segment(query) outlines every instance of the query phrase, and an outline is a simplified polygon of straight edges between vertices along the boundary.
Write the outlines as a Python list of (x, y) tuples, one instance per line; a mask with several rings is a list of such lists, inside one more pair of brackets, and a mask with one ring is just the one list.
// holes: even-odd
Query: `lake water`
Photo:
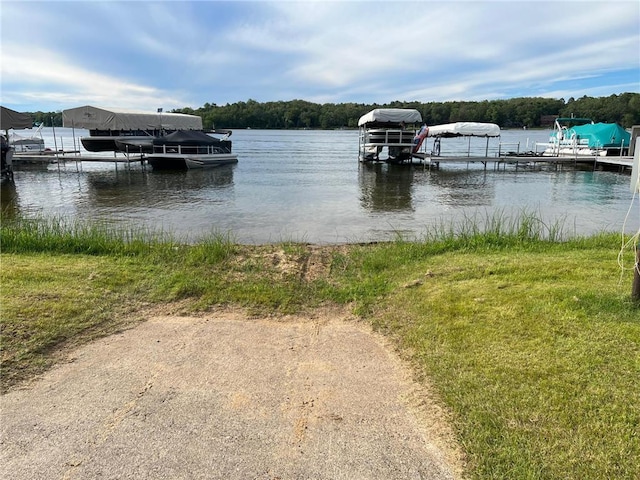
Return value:
[[(629, 174), (577, 169), (573, 167), (547, 168), (508, 167), (498, 170), (478, 164), (443, 164), (439, 170), (413, 166), (395, 166), (384, 164), (362, 164), (358, 162), (358, 133), (354, 131), (297, 131), (235, 130), (231, 138), (240, 162), (236, 165), (182, 172), (158, 172), (146, 167), (69, 161), (64, 165), (50, 165), (46, 167), (15, 167), (15, 186), (2, 186), (2, 207), (7, 215), (21, 213), (25, 216), (60, 216), (161, 230), (189, 240), (213, 232), (230, 233), (235, 242), (257, 244), (291, 241), (318, 243), (366, 242), (393, 239), (399, 234), (407, 238), (419, 237), (430, 227), (459, 221), (466, 217), (484, 218), (497, 213), (516, 216), (523, 211), (535, 213), (550, 223), (561, 222), (568, 234), (587, 234), (605, 230), (622, 231), (632, 200)], [(547, 141), (549, 131), (506, 130), (499, 141), (514, 144), (520, 141), (520, 151), (533, 149), (533, 142)], [(70, 149), (86, 131), (57, 128), (56, 146)], [(444, 140), (442, 154), (468, 148), (467, 140)], [(630, 234), (638, 228), (638, 211), (635, 207), (625, 230)], [(47, 147), (54, 147), (52, 129), (44, 129), (43, 134)], [(484, 153), (486, 140), (476, 138), (470, 147)], [(491, 140), (491, 149), (497, 149), (498, 141)]]

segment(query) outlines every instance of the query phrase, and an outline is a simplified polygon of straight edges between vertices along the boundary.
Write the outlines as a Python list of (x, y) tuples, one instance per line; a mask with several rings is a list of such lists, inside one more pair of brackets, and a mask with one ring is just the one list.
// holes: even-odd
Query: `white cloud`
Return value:
[[(263, 101), (297, 98), (326, 102), (413, 100), (425, 101), (483, 99), (517, 92), (550, 95), (572, 89), (605, 92), (626, 85), (629, 91), (639, 91), (627, 72), (640, 69), (638, 54), (640, 6), (635, 2), (585, 2), (427, 1), (409, 2), (353, 1), (291, 2), (51, 2), (2, 2), (1, 82), (3, 103), (41, 104), (43, 109), (89, 103), (147, 109), (198, 106), (211, 101), (221, 104), (253, 98)], [(30, 26), (27, 37), (22, 30), (26, 23)]]
[(75, 65), (63, 56), (42, 47), (25, 47), (14, 44), (4, 45), (2, 67), (3, 99), (8, 94), (15, 99), (15, 103), (39, 100), (53, 105), (58, 104), (66, 105), (74, 103), (85, 104), (85, 103), (142, 109), (156, 109), (158, 105), (170, 103), (172, 107), (185, 106), (183, 102), (156, 88), (127, 81), (123, 79), (89, 71)]

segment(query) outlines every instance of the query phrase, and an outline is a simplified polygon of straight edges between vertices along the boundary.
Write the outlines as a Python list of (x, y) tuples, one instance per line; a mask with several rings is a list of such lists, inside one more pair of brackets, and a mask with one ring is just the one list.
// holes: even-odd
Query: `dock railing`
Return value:
[(515, 153), (518, 154), (520, 153), (520, 142), (500, 142), (498, 146), (498, 157), (506, 156), (514, 152), (513, 147), (515, 147)]

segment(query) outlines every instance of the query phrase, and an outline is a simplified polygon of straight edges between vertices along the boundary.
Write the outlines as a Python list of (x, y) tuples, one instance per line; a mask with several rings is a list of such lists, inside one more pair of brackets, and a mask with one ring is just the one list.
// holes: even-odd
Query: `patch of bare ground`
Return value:
[(292, 246), (280, 245), (274, 245), (246, 248), (237, 256), (235, 262), (239, 264), (255, 263), (266, 267), (278, 273), (283, 277), (296, 278), (310, 282), (322, 278), (327, 279), (331, 271), (333, 259), (336, 253), (346, 253), (349, 245), (325, 245), (297, 244)]
[[(174, 304), (146, 309), (143, 322), (131, 322), (128, 329), (69, 351), (68, 362), (59, 364), (33, 382), (2, 396), (3, 436), (0, 463), (7, 478), (124, 478), (132, 475), (159, 478), (243, 478), (392, 479), (421, 478), (438, 479), (462, 478), (463, 460), (446, 417), (427, 382), (415, 383), (411, 369), (401, 360), (387, 339), (340, 307), (326, 306), (297, 316), (250, 317), (240, 309), (220, 308), (190, 316), (178, 314), (189, 306)], [(306, 257), (306, 275), (325, 264), (321, 250)]]

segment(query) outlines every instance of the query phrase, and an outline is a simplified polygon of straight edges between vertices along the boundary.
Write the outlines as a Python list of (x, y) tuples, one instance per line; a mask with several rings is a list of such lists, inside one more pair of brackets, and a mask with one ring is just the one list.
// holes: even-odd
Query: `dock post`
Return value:
[(75, 133), (75, 129), (73, 119), (72, 121), (72, 131), (73, 145), (73, 149), (76, 156), (79, 154), (79, 146), (77, 146), (76, 142)]
[(634, 267), (634, 274), (632, 288), (632, 300), (636, 302), (640, 302), (640, 245), (636, 245), (636, 257)]
[(50, 117), (52, 126), (54, 141), (55, 154), (58, 172), (59, 174), (60, 172), (60, 160), (58, 152), (57, 142), (56, 137), (54, 120), (53, 117)]

